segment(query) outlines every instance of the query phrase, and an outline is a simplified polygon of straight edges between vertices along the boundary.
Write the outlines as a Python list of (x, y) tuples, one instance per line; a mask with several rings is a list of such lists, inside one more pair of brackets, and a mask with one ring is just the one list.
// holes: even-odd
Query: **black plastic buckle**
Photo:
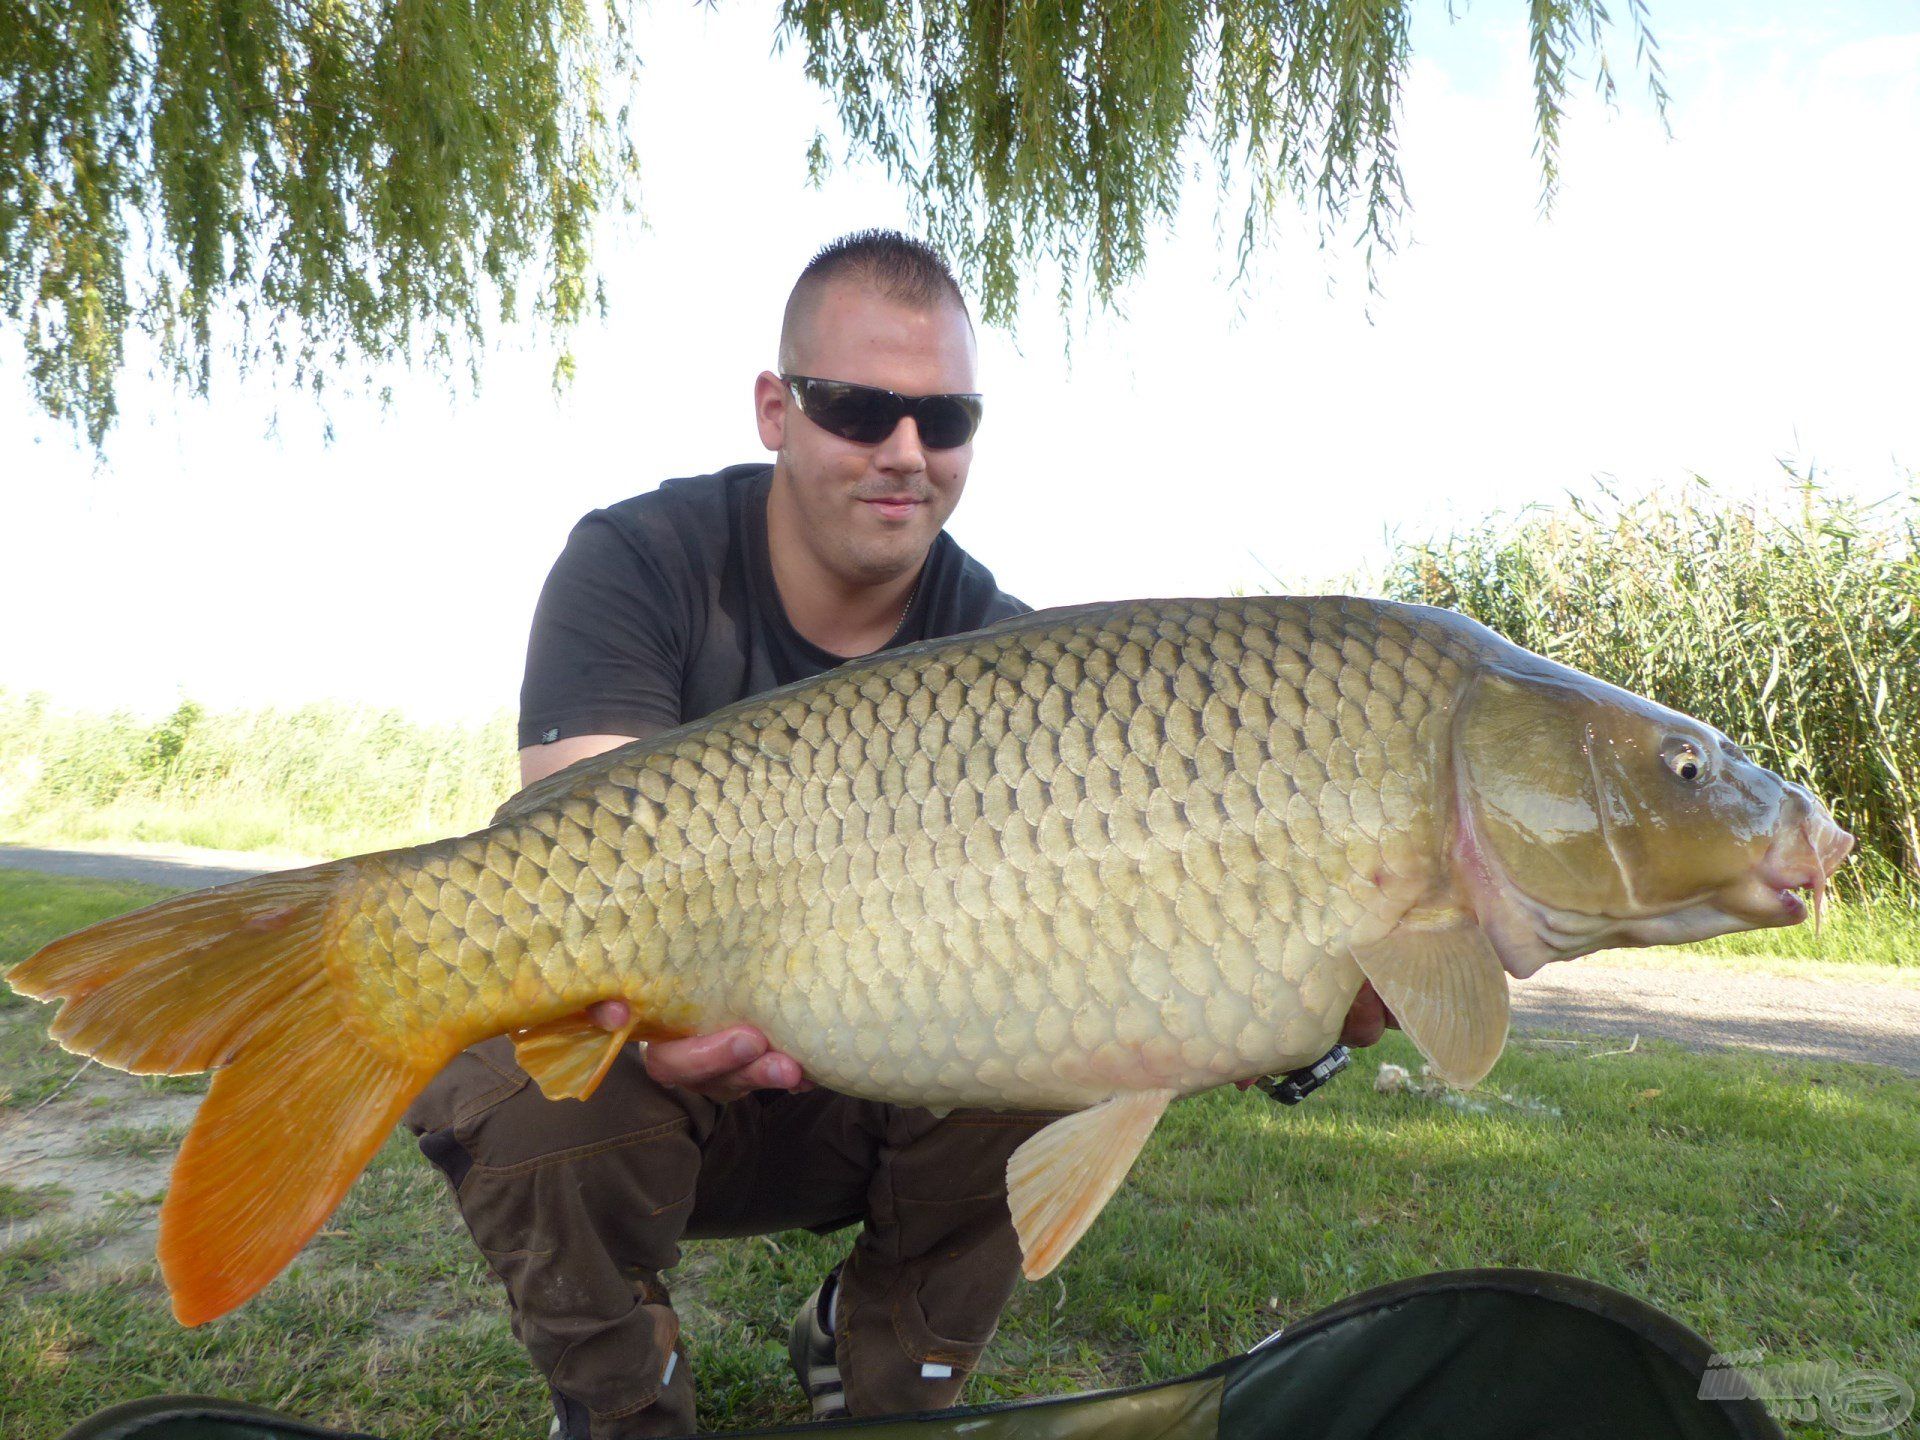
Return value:
[(1329, 1052), (1311, 1065), (1284, 1074), (1260, 1077), (1254, 1081), (1254, 1085), (1276, 1102), (1285, 1105), (1296, 1105), (1351, 1064), (1350, 1051), (1343, 1045), (1335, 1045)]

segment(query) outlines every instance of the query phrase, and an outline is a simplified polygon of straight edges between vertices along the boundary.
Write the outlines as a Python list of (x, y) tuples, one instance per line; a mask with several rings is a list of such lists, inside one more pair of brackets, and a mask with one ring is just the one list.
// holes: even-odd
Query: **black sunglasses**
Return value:
[(973, 437), (983, 415), (982, 395), (956, 393), (909, 396), (881, 388), (841, 381), (785, 374), (781, 376), (803, 414), (813, 423), (841, 438), (861, 444), (877, 444), (891, 435), (904, 415), (914, 418), (922, 443), (929, 449), (951, 449), (965, 444)]

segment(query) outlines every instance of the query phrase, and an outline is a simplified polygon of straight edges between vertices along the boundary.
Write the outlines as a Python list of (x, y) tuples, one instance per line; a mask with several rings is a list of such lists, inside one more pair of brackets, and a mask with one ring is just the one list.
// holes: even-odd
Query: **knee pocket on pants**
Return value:
[(660, 1125), (500, 1166), (475, 1158), (454, 1192), (477, 1246), (495, 1263), (516, 1255), (549, 1256), (566, 1249), (580, 1250), (582, 1260), (601, 1252), (623, 1269), (663, 1270), (676, 1262), (678, 1240), (693, 1206), (699, 1159), (682, 1122)]
[[(890, 1323), (904, 1353), (915, 1364), (944, 1364), (953, 1367), (956, 1376), (971, 1373), (998, 1328), (998, 1307), (987, 1315), (976, 1317), (967, 1328), (984, 1330), (977, 1338), (945, 1335), (933, 1329), (920, 1294), (916, 1289), (895, 1296), (890, 1306)], [(951, 1328), (954, 1322), (947, 1319), (946, 1324)]]

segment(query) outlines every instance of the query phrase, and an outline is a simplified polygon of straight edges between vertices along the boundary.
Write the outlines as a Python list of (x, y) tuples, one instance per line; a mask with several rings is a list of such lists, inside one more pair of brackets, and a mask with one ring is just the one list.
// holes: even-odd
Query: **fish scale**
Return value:
[(751, 1022), (824, 1086), (876, 1098), (912, 1092), (928, 1106), (1085, 1106), (1123, 1085), (1194, 1089), (1315, 1058), (1335, 1036), (1361, 976), (1330, 952), (1386, 934), (1436, 868), (1443, 828), (1433, 806), (1444, 724), (1472, 654), (1445, 618), (1378, 604), (1261, 597), (1117, 606), (1014, 623), (970, 640), (897, 650), (747, 703), (592, 767), (567, 790), (483, 833), (392, 856), (390, 873), (346, 901), (339, 955), (381, 958), (351, 972), (368, 1033), (407, 1048), (498, 1032), (505, 1008), (523, 1025), (625, 995), (663, 1032), (705, 1032)]

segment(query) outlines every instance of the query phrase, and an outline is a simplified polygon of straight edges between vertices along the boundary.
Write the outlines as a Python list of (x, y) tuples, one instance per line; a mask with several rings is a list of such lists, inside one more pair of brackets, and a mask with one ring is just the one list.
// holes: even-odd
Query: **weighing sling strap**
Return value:
[[(1671, 1316), (1617, 1291), (1573, 1277), (1526, 1270), (1467, 1270), (1418, 1277), (1363, 1292), (1277, 1333), (1248, 1352), (1184, 1378), (1120, 1390), (948, 1410), (926, 1415), (732, 1432), (739, 1437), (820, 1437), (845, 1432), (851, 1440), (1229, 1440), (1535, 1440), (1613, 1440), (1632, 1435), (1674, 1440), (1786, 1440), (1757, 1399), (1699, 1398), (1713, 1350), (1704, 1339)], [(376, 1440), (371, 1435), (328, 1430), (240, 1403), (194, 1397), (154, 1397), (114, 1407), (78, 1424), (63, 1440)]]

